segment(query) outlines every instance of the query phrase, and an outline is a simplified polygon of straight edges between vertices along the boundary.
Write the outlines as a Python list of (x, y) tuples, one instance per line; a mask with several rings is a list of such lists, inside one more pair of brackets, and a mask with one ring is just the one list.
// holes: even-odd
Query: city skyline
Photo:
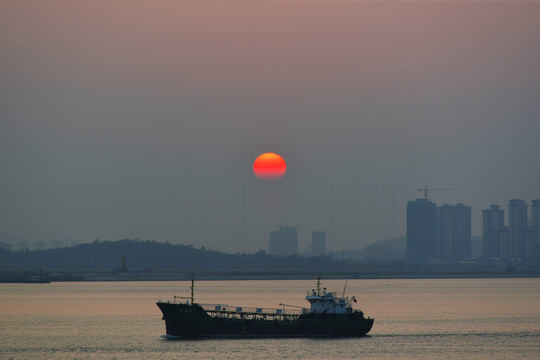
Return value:
[(540, 224), (538, 210), (540, 206), (540, 200), (536, 199), (531, 201), (531, 211), (529, 217), (528, 204), (521, 199), (510, 199), (508, 206), (508, 214), (505, 218), (504, 211), (496, 204), (492, 204), (489, 209), (482, 210), (483, 224), (482, 249), (484, 257), (496, 257), (505, 259), (512, 258), (531, 258), (540, 256)]
[(450, 205), (446, 204), (439, 206), (435, 203), (427, 199), (427, 192), (426, 197), (407, 202), (407, 259), (412, 262), (423, 263), (439, 259), (449, 259), (489, 258), (529, 260), (540, 257), (540, 200), (536, 199), (531, 201), (531, 211), (529, 216), (527, 203), (521, 199), (510, 199), (508, 205), (507, 226), (504, 211), (498, 204), (491, 204), (489, 209), (482, 209), (482, 237), (474, 240), (471, 234), (471, 208), (463, 204)]
[[(434, 211), (433, 215), (436, 226), (429, 237), (434, 239), (432, 252), (437, 257), (466, 258), (466, 252), (457, 257), (452, 254), (461, 252), (457, 250), (441, 250), (440, 246), (453, 246), (453, 241), (443, 236), (452, 236), (453, 230), (449, 233), (438, 224), (442, 221), (446, 221), (447, 226), (452, 226), (455, 211), (461, 212), (466, 211), (467, 217), (466, 232), (471, 234), (466, 247), (471, 254), (475, 253), (474, 246), (471, 242), (472, 237), (481, 240), (480, 247), (477, 251), (484, 257), (498, 257), (500, 254), (499, 250), (493, 250), (489, 240), (483, 240), (490, 238), (489, 232), (493, 230), (502, 231), (503, 235), (498, 233), (496, 242), (500, 242), (500, 236), (506, 236), (507, 242), (510, 235), (509, 230), (511, 222), (519, 221), (519, 231), (534, 229), (531, 233), (531, 238), (535, 239), (535, 243), (540, 244), (540, 199), (534, 199), (530, 201), (530, 215), (527, 209), (528, 203), (520, 199), (509, 199), (507, 212), (497, 204), (491, 204), (488, 209), (481, 209), (481, 235), (471, 233), (472, 224), (470, 220), (474, 211), (468, 206), (461, 203), (453, 205), (446, 203), (439, 206), (426, 197), (421, 197), (414, 200), (408, 200), (407, 209), (411, 203), (417, 203), (426, 202), (432, 204)], [(299, 233), (297, 225), (287, 226), (280, 222), (278, 230), (270, 230), (271, 238), (273, 233), (277, 233), (287, 229), (294, 229), (296, 246), (295, 254), (311, 254), (312, 256), (327, 255), (335, 256), (332, 250), (328, 248), (326, 232), (321, 230), (312, 230), (310, 241), (305, 243), (299, 242)], [(48, 243), (42, 240), (33, 242), (16, 238), (11, 241), (0, 238), (0, 246), (7, 250), (19, 251), (24, 249), (41, 250), (75, 245), (81, 243), (74, 241), (69, 242), (58, 240)], [(366, 249), (372, 245), (376, 245), (382, 241), (407, 237), (407, 233), (394, 237), (379, 239), (369, 244), (351, 248), (338, 249), (337, 254), (342, 250), (355, 250)], [(513, 215), (520, 220), (511, 219), (511, 208), (517, 205), (526, 209), (520, 211), (520, 215)], [(114, 241), (122, 239), (93, 239), (98, 240)], [(420, 223), (424, 223), (424, 215), (419, 218)], [(266, 249), (258, 249), (270, 252), (267, 245)], [(517, 229), (516, 225), (512, 225), (512, 229)], [(446, 245), (440, 243), (446, 241)], [(203, 244), (201, 248), (207, 248)], [(419, 192), (425, 189), (418, 189)], [(480, 256), (471, 256), (475, 258)]]

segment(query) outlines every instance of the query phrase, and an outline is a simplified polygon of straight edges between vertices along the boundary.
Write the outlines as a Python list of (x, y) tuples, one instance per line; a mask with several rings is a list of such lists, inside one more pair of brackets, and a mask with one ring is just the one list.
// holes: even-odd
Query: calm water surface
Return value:
[[(416, 280), (348, 280), (347, 295), (355, 295), (359, 301), (356, 305), (376, 321), (370, 335), (362, 338), (314, 339), (243, 339), (167, 340), (160, 338), (165, 332), (165, 326), (155, 302), (159, 299), (169, 300), (175, 295), (188, 296), (190, 282), (130, 282), (23, 284), (0, 284), (0, 359), (308, 359), (521, 359), (540, 359), (540, 279), (466, 279)], [(279, 302), (304, 306), (306, 292), (314, 287), (314, 281), (201, 281), (196, 283), (196, 301), (258, 307), (278, 307)], [(342, 291), (345, 280), (325, 280), (324, 285), (330, 290)]]

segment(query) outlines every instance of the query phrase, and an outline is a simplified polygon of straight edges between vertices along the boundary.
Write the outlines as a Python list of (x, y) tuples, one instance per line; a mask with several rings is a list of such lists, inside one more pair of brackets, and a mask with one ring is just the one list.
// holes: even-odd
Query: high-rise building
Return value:
[(532, 227), (528, 227), (527, 229), (523, 231), (521, 236), (523, 239), (523, 247), (522, 252), (518, 255), (522, 258), (530, 259), (535, 257), (537, 252), (537, 247), (534, 239), (535, 235), (534, 231)]
[(326, 253), (326, 233), (322, 231), (313, 231), (312, 234), (312, 256), (324, 256)]
[(534, 240), (537, 247), (537, 248), (540, 247), (540, 199), (538, 200), (532, 200), (531, 211), (531, 219), (530, 224), (533, 230), (534, 234)]
[(407, 203), (407, 258), (412, 261), (418, 262), (424, 261), (435, 256), (436, 222), (436, 204), (426, 199), (417, 199)]
[[(500, 209), (498, 205), (491, 205), (489, 209), (482, 210), (482, 219), (483, 223), (482, 232), (482, 240), (483, 244), (482, 249), (482, 256), (487, 257), (501, 257), (501, 232), (504, 228), (504, 210)], [(505, 250), (506, 253), (509, 250)]]
[(494, 243), (497, 244), (497, 251), (496, 255), (492, 255), (495, 257), (499, 257), (505, 259), (510, 258), (511, 251), (510, 240), (510, 233), (508, 227), (504, 226), (498, 230), (494, 230), (492, 233), (492, 238)]
[(528, 213), (527, 205), (522, 199), (511, 199), (509, 203), (508, 216), (508, 227), (504, 227), (504, 211), (499, 209), (498, 205), (492, 205), (489, 210), (483, 210), (483, 256), (490, 257), (500, 257), (504, 259), (517, 258), (525, 259), (537, 256), (540, 242), (540, 200), (532, 200), (530, 226), (528, 226)]
[(297, 255), (298, 251), (298, 239), (297, 228), (294, 226), (286, 226), (284, 227), (280, 225), (280, 229), (275, 231), (270, 231), (269, 252), (270, 255), (284, 256)]
[(509, 219), (509, 231), (510, 253), (510, 258), (521, 258), (526, 257), (527, 242), (530, 241), (530, 236), (527, 232), (528, 215), (527, 214), (527, 205), (522, 199), (511, 199), (509, 205), (509, 211), (508, 215)]
[(471, 258), (478, 258), (482, 257), (483, 252), (482, 249), (482, 238), (480, 237), (471, 237)]
[(438, 258), (466, 258), (471, 257), (471, 208), (462, 204), (458, 204), (454, 206), (446, 204), (436, 208), (436, 227), (435, 256)]

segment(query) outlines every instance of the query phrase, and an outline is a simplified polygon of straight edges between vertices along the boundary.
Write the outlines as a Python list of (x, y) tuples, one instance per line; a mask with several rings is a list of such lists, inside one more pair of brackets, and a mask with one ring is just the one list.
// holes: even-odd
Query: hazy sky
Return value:
[[(335, 249), (359, 248), (380, 239), (405, 234), (405, 203), (423, 195), (416, 190), (423, 186), (462, 189), (458, 191), (432, 192), (429, 197), (440, 205), (462, 203), (472, 207), (474, 236), (481, 234), (481, 210), (496, 202), (506, 210), (509, 198), (540, 199), (540, 1), (202, 1), (4, 1), (0, 4), (0, 232), (4, 238), (16, 236), (35, 241), (136, 238), (196, 245), (234, 252), (242, 250), (242, 188), (245, 184), (247, 252), (268, 248), (269, 231), (283, 225), (298, 225), (300, 249), (308, 250), (312, 230), (330, 231), (330, 188), (335, 187)], [(288, 171), (282, 181), (263, 183), (252, 174), (252, 162), (262, 152), (277, 152), (287, 160)], [(395, 203), (395, 227), (391, 218)]]

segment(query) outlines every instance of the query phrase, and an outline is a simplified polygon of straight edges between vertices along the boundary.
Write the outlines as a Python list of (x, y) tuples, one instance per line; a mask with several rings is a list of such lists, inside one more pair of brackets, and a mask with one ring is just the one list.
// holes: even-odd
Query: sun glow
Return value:
[(287, 168), (285, 160), (279, 155), (274, 153), (264, 153), (257, 157), (253, 165), (253, 169), (254, 173), (259, 179), (267, 181), (273, 181), (281, 179), (285, 175)]

